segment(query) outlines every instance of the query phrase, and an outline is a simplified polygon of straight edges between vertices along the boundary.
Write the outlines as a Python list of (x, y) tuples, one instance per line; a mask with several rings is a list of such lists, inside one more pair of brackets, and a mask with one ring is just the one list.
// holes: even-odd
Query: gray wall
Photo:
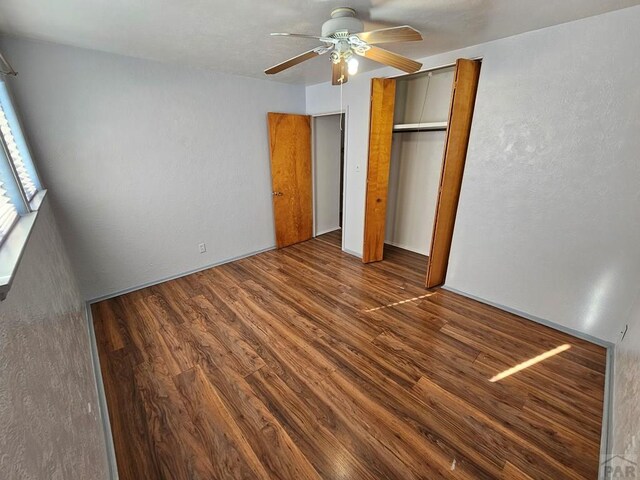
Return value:
[[(640, 6), (626, 9), (423, 59), (426, 68), (441, 66), (461, 57), (484, 57), (462, 190), (446, 284), (452, 288), (608, 341), (614, 341), (634, 299), (635, 289), (640, 281), (639, 163), (640, 141), (640, 89), (636, 86), (640, 73), (640, 34)], [(399, 74), (396, 70), (382, 69), (353, 77), (344, 87), (344, 102), (347, 109), (346, 202), (345, 248), (361, 255), (362, 249), (368, 139), (370, 78)], [(307, 87), (307, 112), (313, 114), (340, 109), (340, 95), (329, 83)]]
[[(53, 205), (85, 298), (92, 299), (273, 246), (274, 239), (266, 118), (267, 111), (303, 113), (305, 108), (304, 87), (215, 73), (75, 48), (5, 37), (1, 42), (3, 52), (20, 74), (11, 86), (42, 175), (52, 195)], [(198, 243), (206, 242), (207, 253), (199, 254)]]
[(457, 289), (609, 341), (614, 341), (633, 301), (640, 278), (640, 197), (637, 192), (640, 179), (640, 115), (640, 90), (635, 79), (640, 78), (640, 34), (640, 6), (512, 38), (493, 44), (484, 58), (447, 279), (447, 284)]
[[(392, 145), (385, 237), (385, 242), (405, 249), (425, 255), (429, 254), (440, 180), (445, 139), (445, 131), (413, 132), (394, 133)], [(426, 272), (426, 262), (424, 267)]]
[(98, 408), (95, 379), (93, 374), (87, 325), (83, 303), (48, 201), (44, 201), (11, 290), (6, 300), (0, 303), (0, 439), (0, 477), (7, 479), (103, 479), (108, 477), (104, 438)]

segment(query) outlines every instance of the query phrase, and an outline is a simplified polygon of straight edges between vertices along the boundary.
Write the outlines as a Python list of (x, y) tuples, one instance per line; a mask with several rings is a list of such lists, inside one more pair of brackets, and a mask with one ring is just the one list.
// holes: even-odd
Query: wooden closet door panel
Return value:
[(476, 95), (481, 63), (473, 60), (459, 59), (456, 63), (456, 71), (452, 94), (443, 164), (441, 174), (440, 185), (427, 270), (426, 285), (429, 288), (443, 284), (445, 280), (454, 228), (457, 209), (461, 188)]
[(310, 239), (313, 235), (312, 175), (311, 150), (311, 116), (269, 112), (268, 116), (272, 185), (272, 196), (277, 247), (280, 248)]
[(371, 94), (369, 151), (367, 174), (363, 252), (363, 262), (367, 263), (382, 260), (383, 254), (385, 235), (386, 212), (393, 126), (396, 83), (394, 79), (372, 79)]

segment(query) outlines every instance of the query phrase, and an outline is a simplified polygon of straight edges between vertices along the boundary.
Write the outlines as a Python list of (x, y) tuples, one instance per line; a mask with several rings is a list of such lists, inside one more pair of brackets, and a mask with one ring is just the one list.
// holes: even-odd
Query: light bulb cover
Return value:
[(359, 64), (358, 59), (353, 56), (352, 57), (348, 59), (347, 63), (348, 69), (348, 74), (350, 75), (354, 75), (358, 72), (358, 68)]

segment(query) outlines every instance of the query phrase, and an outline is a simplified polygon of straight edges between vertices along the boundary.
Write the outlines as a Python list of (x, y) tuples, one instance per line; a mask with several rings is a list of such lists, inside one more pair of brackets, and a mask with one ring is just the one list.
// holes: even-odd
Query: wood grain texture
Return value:
[[(387, 246), (386, 260), (368, 265), (340, 251), (340, 230), (307, 242), (250, 257), (92, 305), (93, 315), (118, 464), (120, 479), (270, 479), (429, 479), (448, 478), (481, 479), (580, 479), (597, 477), (606, 352), (598, 346), (444, 290), (423, 290), (420, 268), (426, 257)], [(566, 343), (570, 349), (497, 382), (489, 381), (494, 375)]]
[(310, 239), (313, 233), (312, 178), (311, 151), (311, 116), (269, 112), (268, 117), (272, 184), (274, 195), (272, 195), (277, 248), (280, 248)]
[(265, 70), (265, 74), (269, 75), (278, 73), (289, 68), (312, 58), (319, 56), (319, 53), (316, 51), (317, 47), (311, 50), (310, 50), (278, 64)]
[(448, 122), (447, 135), (437, 203), (427, 270), (426, 285), (429, 288), (442, 285), (445, 279), (453, 234), (458, 203), (460, 194), (478, 83), (481, 65), (480, 61), (461, 59), (456, 61), (456, 70)]
[(368, 263), (382, 260), (384, 247), (387, 199), (393, 128), (396, 83), (394, 79), (383, 79), (373, 78), (371, 85), (371, 99), (369, 145), (369, 152), (367, 174), (363, 252), (363, 262)]
[(422, 63), (413, 60), (409, 58), (381, 48), (372, 45), (364, 52), (364, 56), (369, 59), (377, 62), (386, 65), (399, 69), (408, 73), (414, 73), (419, 71), (422, 66)]
[(376, 44), (413, 41), (422, 41), (423, 38), (420, 32), (409, 26), (406, 25), (402, 26), (393, 27), (358, 33), (357, 36), (362, 40), (371, 45)]

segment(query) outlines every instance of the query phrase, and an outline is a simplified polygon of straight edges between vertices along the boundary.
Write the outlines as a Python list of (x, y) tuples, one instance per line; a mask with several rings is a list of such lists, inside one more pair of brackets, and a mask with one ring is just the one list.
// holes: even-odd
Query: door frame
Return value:
[(320, 117), (344, 114), (343, 127), (344, 145), (342, 177), (343, 182), (342, 195), (342, 229), (341, 250), (345, 251), (345, 232), (347, 224), (346, 220), (347, 216), (346, 202), (347, 196), (347, 180), (348, 140), (348, 113), (349, 107), (345, 106), (344, 110), (340, 110), (310, 114), (311, 118), (311, 132), (312, 168), (312, 195), (313, 217), (313, 238), (317, 237), (317, 227), (316, 223), (317, 219), (316, 210), (316, 153), (315, 130), (315, 118)]

